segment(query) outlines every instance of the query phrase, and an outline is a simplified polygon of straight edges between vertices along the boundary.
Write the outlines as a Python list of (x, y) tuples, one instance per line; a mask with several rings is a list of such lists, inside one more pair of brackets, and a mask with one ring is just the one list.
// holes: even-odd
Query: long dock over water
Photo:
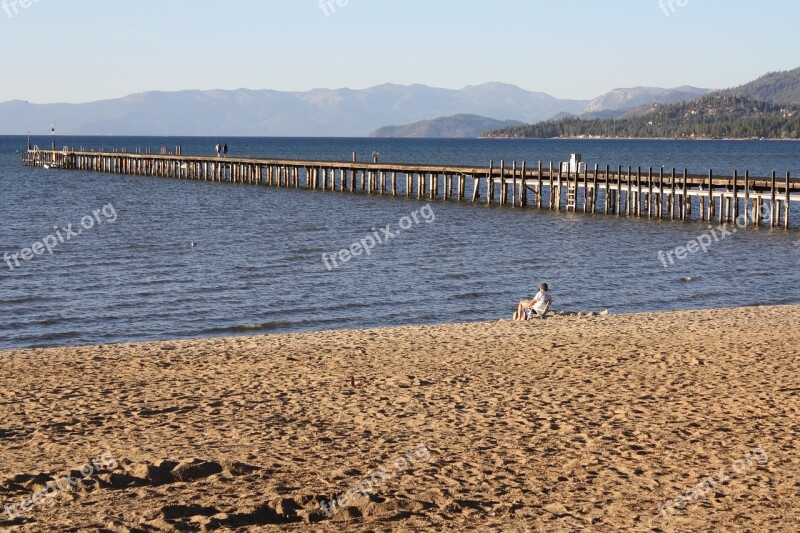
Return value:
[(25, 166), (254, 185), (407, 197), (420, 199), (493, 204), (518, 208), (537, 208), (632, 217), (729, 222), (743, 220), (747, 224), (789, 228), (792, 202), (800, 202), (800, 181), (789, 174), (756, 177), (747, 172), (723, 176), (710, 171), (706, 175), (690, 174), (685, 170), (600, 166), (571, 168), (561, 163), (491, 162), (485, 167), (366, 162), (352, 161), (316, 161), (183, 155), (179, 148), (173, 153), (160, 154), (71, 150), (42, 150), (34, 147), (24, 152), (22, 162)]

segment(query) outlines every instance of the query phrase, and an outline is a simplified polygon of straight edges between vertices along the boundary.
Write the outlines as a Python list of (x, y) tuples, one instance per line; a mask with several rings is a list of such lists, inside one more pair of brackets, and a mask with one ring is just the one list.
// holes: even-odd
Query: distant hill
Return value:
[(640, 87), (616, 89), (591, 101), (579, 115), (583, 118), (617, 118), (642, 107), (658, 104), (664, 105), (678, 103), (694, 99), (709, 93), (710, 89), (704, 89), (686, 86), (669, 89), (650, 87)]
[(486, 132), (485, 137), (535, 137), (542, 138), (565, 137), (651, 138), (730, 139), (743, 138), (800, 139), (800, 68), (789, 71), (771, 73), (739, 87), (692, 97), (708, 91), (691, 87), (679, 87), (668, 91), (652, 88), (619, 89), (592, 101), (578, 117), (568, 117), (517, 127), (506, 127)]
[(573, 138), (580, 137), (636, 138), (701, 139), (750, 138), (787, 139), (800, 139), (800, 106), (787, 106), (758, 101), (743, 97), (713, 94), (692, 101), (665, 106), (655, 105), (635, 117), (614, 120), (602, 119), (585, 120), (578, 118), (567, 118), (555, 121), (547, 121), (520, 127), (507, 127), (489, 132), (484, 136), (493, 137)]
[(518, 121), (502, 121), (476, 115), (460, 114), (452, 116), (423, 121), (401, 126), (387, 126), (374, 131), (369, 135), (373, 137), (400, 138), (476, 138), (486, 131), (503, 127), (525, 125)]
[(515, 118), (525, 122), (544, 120), (562, 112), (576, 113), (587, 105), (588, 101), (559, 99), (541, 92), (530, 92), (510, 84), (488, 83), (458, 90), (429, 87), (424, 85), (404, 85), (386, 84), (361, 90), (341, 89), (318, 89), (302, 92), (286, 92), (267, 90), (148, 92), (117, 99), (78, 104), (51, 104), (39, 105), (19, 100), (0, 104), (0, 134), (49, 133), (49, 124), (56, 123), (60, 135), (185, 135), (232, 136), (366, 136), (372, 131), (388, 124), (408, 124), (439, 117), (461, 114)]
[(786, 104), (800, 105), (800, 67), (792, 70), (769, 73), (751, 82), (741, 86), (721, 91), (722, 95), (736, 95), (767, 102), (778, 104)]

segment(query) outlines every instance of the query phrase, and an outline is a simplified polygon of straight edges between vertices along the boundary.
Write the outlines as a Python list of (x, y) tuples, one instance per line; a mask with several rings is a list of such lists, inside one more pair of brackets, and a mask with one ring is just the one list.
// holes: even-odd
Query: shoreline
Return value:
[[(156, 531), (192, 528), (248, 530), (271, 525), (292, 531), (387, 530), (558, 530), (584, 528), (604, 530), (663, 531), (706, 530), (710, 527), (757, 530), (790, 528), (800, 520), (795, 483), (799, 476), (797, 416), (800, 408), (800, 333), (790, 325), (800, 319), (800, 306), (773, 306), (557, 318), (516, 323), (508, 319), (484, 322), (6, 351), (1, 352), (0, 403), (5, 411), (0, 423), (0, 507), (25, 501), (82, 465), (97, 464), (87, 479), (21, 514), (14, 523), (0, 512), (0, 528), (17, 526), (62, 531), (77, 527), (149, 528)], [(723, 469), (726, 479), (711, 476)]]
[[(217, 336), (206, 336), (127, 341), (107, 343), (62, 345), (37, 347), (9, 348), (0, 349), (0, 357), (13, 353), (33, 352), (38, 353), (56, 350), (74, 350), (124, 348), (134, 348), (146, 345), (185, 343), (216, 342), (223, 340), (247, 339), (279, 336), (296, 337), (341, 333), (367, 334), (377, 332), (390, 332), (408, 329), (471, 326), (481, 327), (513, 321), (509, 318), (497, 318), (492, 320), (444, 322), (438, 323), (395, 325), (368, 327), (337, 328), (288, 332), (258, 333), (259, 330), (244, 331), (237, 335), (225, 334)], [(688, 309), (664, 311), (642, 311), (623, 313), (608, 312), (605, 316), (598, 311), (560, 311), (556, 314), (551, 310), (546, 321), (553, 321), (557, 322), (605, 317), (645, 317), (663, 315), (667, 316), (679, 313), (702, 312), (726, 312), (741, 309), (741, 307), (713, 307), (707, 308)], [(766, 308), (779, 307), (800, 307), (800, 304), (776, 304), (761, 306)], [(508, 314), (513, 314), (513, 308)]]
[(503, 140), (610, 140), (633, 141), (637, 140), (660, 141), (664, 141), (717, 142), (721, 141), (742, 142), (800, 142), (800, 139), (783, 139), (761, 138), (675, 138), (653, 137), (616, 137), (594, 136), (578, 136), (556, 137), (527, 137), (505, 136), (482, 136), (478, 139)]

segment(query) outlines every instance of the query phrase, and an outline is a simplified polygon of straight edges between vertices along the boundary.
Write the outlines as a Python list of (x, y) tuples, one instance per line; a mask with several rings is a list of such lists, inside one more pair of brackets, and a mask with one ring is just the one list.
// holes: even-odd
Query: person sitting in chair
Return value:
[(549, 292), (548, 284), (544, 283), (540, 286), (539, 291), (533, 299), (529, 300), (522, 300), (519, 302), (517, 311), (514, 316), (514, 320), (527, 320), (529, 314), (525, 312), (530, 310), (537, 315), (543, 318), (549, 309), (553, 299), (552, 295)]

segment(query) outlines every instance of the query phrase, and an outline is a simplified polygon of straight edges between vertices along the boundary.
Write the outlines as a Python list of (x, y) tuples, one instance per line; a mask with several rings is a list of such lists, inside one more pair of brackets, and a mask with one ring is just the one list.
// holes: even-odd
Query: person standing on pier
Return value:
[(228, 146), (226, 142), (224, 145), (223, 143), (223, 153), (226, 157), (228, 153)]
[(218, 142), (215, 147), (217, 157), (219, 157), (221, 152), (221, 146)]

